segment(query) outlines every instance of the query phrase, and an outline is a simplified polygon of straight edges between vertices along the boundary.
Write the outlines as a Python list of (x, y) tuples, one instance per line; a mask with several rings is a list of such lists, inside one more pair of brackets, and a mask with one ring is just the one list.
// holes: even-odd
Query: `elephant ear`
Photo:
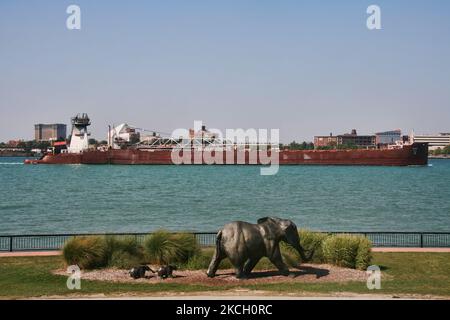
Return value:
[(257, 223), (260, 224), (265, 222), (270, 218), (268, 217), (263, 217), (265, 218), (261, 218), (257, 220)]
[(275, 222), (276, 222), (278, 218), (270, 217), (263, 217), (265, 218), (261, 218), (257, 220), (257, 223), (260, 224), (268, 221)]

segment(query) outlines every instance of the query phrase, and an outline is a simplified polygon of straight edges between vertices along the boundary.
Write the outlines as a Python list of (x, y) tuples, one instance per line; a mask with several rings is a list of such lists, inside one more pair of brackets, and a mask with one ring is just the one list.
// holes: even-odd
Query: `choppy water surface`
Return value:
[(115, 166), (75, 165), (22, 165), (23, 158), (0, 158), (0, 234), (83, 232), (144, 232), (162, 228), (174, 230), (214, 231), (225, 223), (234, 220), (256, 221), (260, 217), (271, 215), (290, 218), (302, 227), (320, 230), (371, 231), (450, 231), (450, 160), (432, 160), (429, 167), (283, 166), (276, 176), (260, 176), (257, 166)]

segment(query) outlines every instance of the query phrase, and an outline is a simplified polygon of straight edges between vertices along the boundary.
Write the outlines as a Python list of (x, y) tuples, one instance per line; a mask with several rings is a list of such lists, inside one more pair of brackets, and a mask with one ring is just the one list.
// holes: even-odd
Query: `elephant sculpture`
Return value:
[(227, 257), (235, 268), (237, 278), (246, 278), (262, 257), (268, 257), (271, 262), (278, 268), (282, 275), (289, 276), (289, 270), (283, 261), (280, 250), (279, 242), (283, 241), (289, 244), (298, 251), (303, 261), (310, 260), (314, 252), (312, 251), (307, 257), (299, 241), (299, 234), (296, 226), (292, 221), (273, 217), (266, 217), (258, 220), (257, 224), (253, 224), (241, 221), (232, 222), (224, 226), (218, 233), (216, 239), (216, 249), (206, 274), (210, 277), (214, 277), (220, 262)]

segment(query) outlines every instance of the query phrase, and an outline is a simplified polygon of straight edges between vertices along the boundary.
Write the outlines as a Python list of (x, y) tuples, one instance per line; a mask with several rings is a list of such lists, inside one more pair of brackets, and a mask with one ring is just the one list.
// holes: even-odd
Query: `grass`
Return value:
[(235, 285), (217, 286), (192, 285), (169, 283), (148, 284), (142, 283), (114, 283), (95, 281), (82, 281), (82, 289), (78, 291), (71, 291), (66, 288), (66, 277), (51, 274), (52, 270), (65, 267), (61, 257), (0, 257), (0, 298), (16, 298), (79, 294), (89, 295), (102, 293), (106, 295), (121, 294), (129, 294), (142, 295), (163, 292), (219, 291), (240, 288), (254, 289), (285, 293), (318, 293), (327, 294), (341, 292), (346, 292), (378, 294), (411, 294), (441, 296), (450, 297), (450, 253), (374, 253), (372, 263), (381, 266), (382, 272), (389, 275), (392, 280), (382, 280), (382, 290), (368, 290), (364, 282), (330, 283), (278, 283), (251, 285), (247, 284), (243, 281)]

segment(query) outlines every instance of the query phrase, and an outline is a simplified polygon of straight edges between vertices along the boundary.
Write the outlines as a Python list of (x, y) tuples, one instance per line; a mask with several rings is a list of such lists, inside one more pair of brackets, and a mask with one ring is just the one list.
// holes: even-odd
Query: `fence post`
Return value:
[(13, 238), (11, 235), (9, 238), (10, 241), (9, 246), (9, 252), (12, 252), (13, 250)]
[(423, 248), (423, 233), (420, 233), (420, 247)]

